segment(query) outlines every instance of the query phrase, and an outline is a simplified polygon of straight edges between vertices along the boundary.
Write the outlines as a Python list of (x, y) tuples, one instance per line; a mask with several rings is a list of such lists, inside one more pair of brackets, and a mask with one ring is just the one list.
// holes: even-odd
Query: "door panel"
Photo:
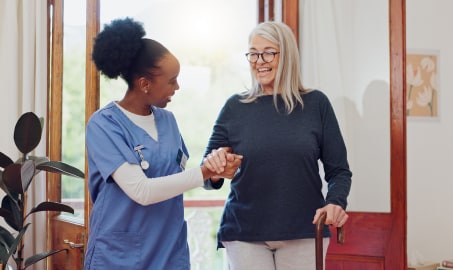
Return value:
[(68, 252), (61, 252), (50, 257), (48, 261), (49, 269), (60, 270), (66, 270), (83, 269), (84, 253), (85, 249), (84, 249), (86, 237), (85, 236), (85, 226), (71, 222), (71, 221), (58, 218), (51, 219), (51, 226), (54, 232), (59, 232), (54, 234), (54, 238), (53, 236), (51, 245), (56, 249), (68, 249)]
[[(386, 255), (391, 248), (388, 244), (392, 234), (392, 216), (387, 213), (376, 213), (354, 212), (349, 212), (350, 217), (348, 223), (344, 226), (345, 234), (345, 244), (338, 244), (333, 240), (329, 246), (328, 253), (326, 260), (326, 269), (399, 269), (397, 268), (385, 268)], [(332, 239), (336, 239), (336, 230), (331, 229), (332, 235)]]

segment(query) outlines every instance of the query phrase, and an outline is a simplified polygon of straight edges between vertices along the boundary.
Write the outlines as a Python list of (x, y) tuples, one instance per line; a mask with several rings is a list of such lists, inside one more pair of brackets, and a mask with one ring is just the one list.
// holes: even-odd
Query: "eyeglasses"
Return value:
[(250, 53), (246, 53), (245, 55), (247, 59), (250, 63), (256, 63), (261, 55), (262, 60), (266, 63), (272, 62), (274, 59), (276, 54), (278, 54), (281, 52), (264, 52), (260, 53), (252, 52), (248, 52)]

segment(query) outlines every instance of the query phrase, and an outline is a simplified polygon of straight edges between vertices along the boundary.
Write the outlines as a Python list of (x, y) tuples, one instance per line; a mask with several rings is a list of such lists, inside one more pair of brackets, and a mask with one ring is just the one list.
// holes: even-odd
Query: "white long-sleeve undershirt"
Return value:
[(136, 164), (132, 164), (125, 162), (112, 174), (112, 177), (122, 190), (133, 200), (139, 204), (144, 205), (148, 205), (160, 202), (174, 197), (194, 188), (203, 186), (204, 181), (200, 167), (193, 168), (182, 172), (167, 176), (152, 178), (147, 177), (140, 166)]

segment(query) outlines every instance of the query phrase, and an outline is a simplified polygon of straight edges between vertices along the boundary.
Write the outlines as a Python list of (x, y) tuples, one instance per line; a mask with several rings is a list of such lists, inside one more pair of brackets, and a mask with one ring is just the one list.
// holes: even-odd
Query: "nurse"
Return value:
[(184, 219), (183, 192), (203, 186), (205, 180), (211, 178), (217, 179), (223, 177), (232, 178), (241, 163), (242, 155), (229, 154), (224, 167), (211, 172), (205, 165), (185, 170), (185, 165), (189, 155), (173, 114), (165, 108), (179, 87), (177, 79), (180, 69), (180, 65), (176, 57), (157, 41), (144, 38), (145, 32), (142, 24), (129, 18), (113, 20), (96, 38), (92, 58), (98, 70), (110, 79), (121, 77), (127, 84), (128, 88), (123, 98), (118, 101), (113, 101), (93, 114), (87, 124), (86, 137), (86, 144), (88, 155), (88, 187), (93, 205), (90, 220), (90, 231), (84, 269), (156, 269), (189, 270), (190, 265), (186, 223)]

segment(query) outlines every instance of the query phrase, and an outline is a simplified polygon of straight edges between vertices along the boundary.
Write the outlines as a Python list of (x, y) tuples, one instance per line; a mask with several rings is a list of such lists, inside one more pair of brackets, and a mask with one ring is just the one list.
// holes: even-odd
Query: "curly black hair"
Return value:
[(143, 76), (149, 74), (147, 70), (151, 68), (158, 68), (157, 62), (168, 50), (162, 45), (156, 41), (143, 38), (146, 34), (142, 23), (136, 21), (130, 18), (116, 19), (109, 24), (105, 25), (103, 30), (95, 37), (95, 43), (93, 48), (92, 57), (97, 69), (103, 74), (109, 78), (114, 79), (120, 76), (131, 86), (134, 76)]

